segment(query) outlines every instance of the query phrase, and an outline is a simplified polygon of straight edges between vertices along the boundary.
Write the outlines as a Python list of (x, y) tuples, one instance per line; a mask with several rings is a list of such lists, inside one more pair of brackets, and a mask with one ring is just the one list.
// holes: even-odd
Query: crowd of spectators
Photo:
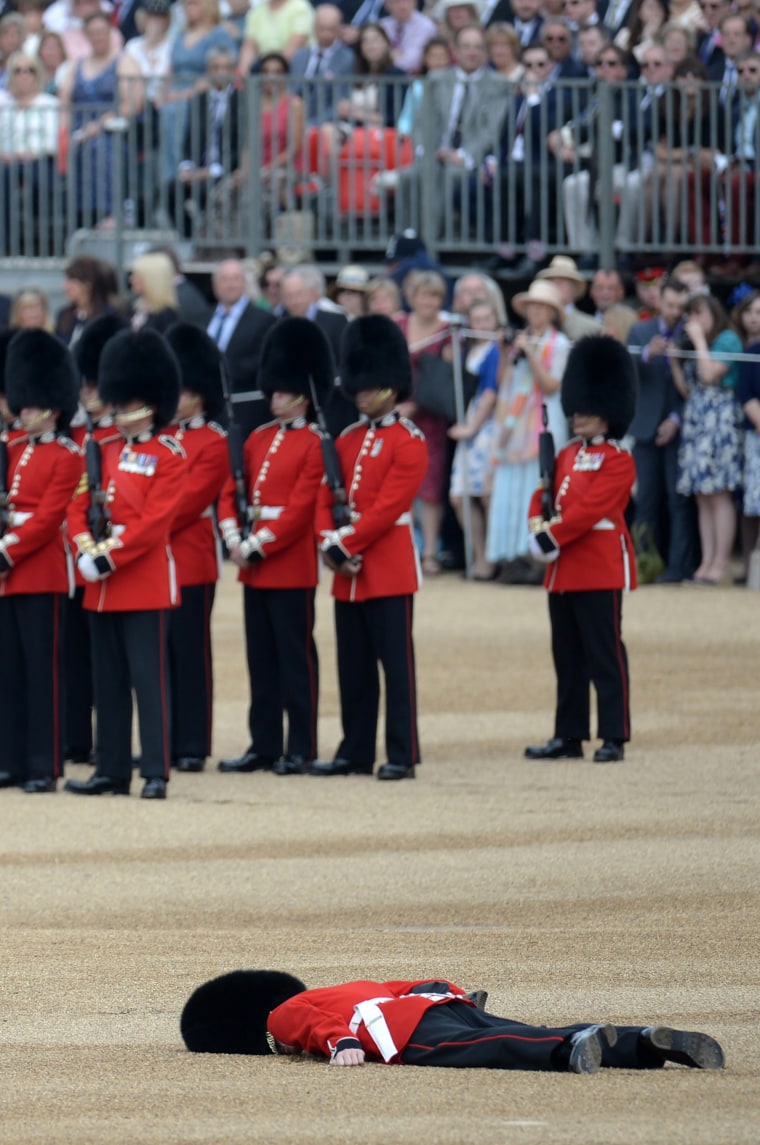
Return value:
[[(275, 213), (295, 207), (305, 176), (317, 173), (325, 186), (335, 179), (336, 155), (362, 127), (392, 129), (412, 142), (395, 172), (381, 171), (372, 193), (384, 193), (397, 230), (420, 226), (425, 149), (433, 140), (440, 186), (433, 203), (441, 224), (454, 217), (464, 242), (473, 233), (500, 241), (493, 267), (505, 276), (529, 282), (545, 259), (547, 245), (559, 243), (593, 267), (599, 236), (600, 134), (611, 120), (616, 248), (623, 262), (644, 243), (672, 249), (730, 247), (727, 273), (749, 275), (756, 227), (755, 160), (760, 134), (760, 63), (757, 0), (732, 4), (727, 0), (447, 0), (415, 4), (413, 0), (352, 0), (314, 5), (305, 0), (83, 0), (16, 0), (0, 19), (0, 135), (7, 203), (18, 189), (34, 215), (55, 171), (72, 168), (77, 222), (113, 226), (116, 158), (139, 157), (149, 173), (138, 204), (141, 220), (152, 224), (165, 211), (182, 235), (193, 235), (199, 213), (237, 218), (236, 196), (245, 187)], [(245, 121), (241, 86), (249, 71), (262, 74), (257, 133)], [(315, 130), (316, 163), (310, 153), (310, 130)], [(250, 171), (254, 136), (257, 173)], [(5, 234), (13, 230), (6, 205)]]
[[(540, 583), (542, 572), (528, 553), (527, 507), (538, 480), (538, 437), (544, 411), (558, 449), (569, 437), (558, 393), (570, 344), (590, 333), (604, 332), (630, 347), (639, 375), (638, 407), (625, 446), (632, 450), (638, 475), (632, 508), (635, 538), (645, 554), (659, 553), (658, 580), (663, 583), (719, 584), (731, 577), (745, 584), (760, 522), (760, 291), (744, 283), (721, 302), (710, 290), (703, 267), (687, 259), (668, 270), (652, 266), (627, 279), (617, 269), (599, 269), (588, 283), (569, 256), (556, 256), (524, 290), (506, 291), (483, 271), (466, 272), (452, 282), (411, 231), (394, 237), (379, 275), (357, 262), (342, 267), (329, 288), (317, 264), (282, 265), (270, 254), (248, 264), (231, 258), (218, 264), (207, 294), (185, 278), (173, 249), (158, 246), (137, 257), (130, 268), (128, 296), (119, 296), (113, 266), (85, 255), (69, 261), (62, 284), (67, 303), (55, 314), (41, 291), (26, 287), (0, 309), (2, 324), (16, 329), (45, 328), (73, 347), (88, 321), (115, 310), (136, 330), (146, 326), (163, 333), (179, 318), (205, 328), (224, 353), (238, 420), (244, 435), (271, 417), (255, 387), (261, 346), (271, 326), (285, 314), (310, 319), (322, 328), (337, 364), (347, 323), (363, 313), (382, 313), (396, 320), (408, 340), (415, 386), (400, 410), (425, 433), (430, 460), (415, 510), (422, 573), (429, 577), (463, 565), (462, 529), (471, 543), (469, 573), (474, 579), (526, 584)], [(338, 389), (325, 407), (330, 429), (337, 435), (357, 414)], [(452, 416), (437, 395), (451, 390), (461, 376), (463, 402)], [(737, 549), (742, 566), (731, 564)]]

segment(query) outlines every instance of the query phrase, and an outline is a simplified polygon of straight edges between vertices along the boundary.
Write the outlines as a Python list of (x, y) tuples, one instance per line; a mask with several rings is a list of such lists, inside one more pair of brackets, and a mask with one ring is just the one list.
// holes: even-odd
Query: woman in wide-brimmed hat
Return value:
[(541, 407), (546, 403), (550, 428), (559, 449), (568, 441), (567, 423), (561, 408), (559, 391), (570, 343), (562, 332), (563, 308), (561, 296), (553, 283), (535, 279), (526, 292), (516, 295), (512, 300), (513, 310), (526, 320), (527, 326), (517, 336), (510, 352), (495, 416), (497, 433), (494, 456), (493, 490), (488, 524), (487, 557), (490, 562), (513, 562), (520, 558), (528, 559), (528, 531), (526, 522), (530, 499), (539, 479), (538, 436), (542, 428)]

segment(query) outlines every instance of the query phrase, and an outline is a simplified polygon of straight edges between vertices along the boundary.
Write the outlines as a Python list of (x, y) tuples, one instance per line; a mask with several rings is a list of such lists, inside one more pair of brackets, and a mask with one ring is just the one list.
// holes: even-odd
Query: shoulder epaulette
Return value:
[(81, 451), (79, 447), (72, 439), (65, 435), (59, 434), (56, 439), (60, 445), (69, 450), (69, 452), (79, 455), (81, 455)]
[(228, 437), (227, 431), (218, 423), (214, 421), (209, 421), (205, 424), (215, 433), (224, 438)]
[(398, 423), (413, 437), (414, 437), (424, 440), (424, 434), (412, 420), (406, 417), (401, 416)]
[(323, 439), (324, 435), (318, 424), (312, 422), (308, 424), (308, 429), (313, 433), (321, 440)]
[(260, 426), (256, 427), (253, 431), (255, 433), (268, 429), (274, 425), (278, 424), (277, 419), (273, 419)]
[(158, 442), (164, 446), (177, 456), (185, 458), (186, 454), (181, 444), (173, 437), (167, 434), (162, 434), (158, 436)]

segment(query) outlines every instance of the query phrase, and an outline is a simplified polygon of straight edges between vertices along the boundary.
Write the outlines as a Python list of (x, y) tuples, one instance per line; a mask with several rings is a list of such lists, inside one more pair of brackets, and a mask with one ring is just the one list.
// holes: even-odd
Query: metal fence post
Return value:
[[(261, 168), (261, 90), (259, 77), (249, 75), (245, 82), (245, 103), (247, 114), (247, 131), (243, 137), (242, 146), (247, 142), (249, 147), (248, 181), (240, 187), (238, 193), (241, 197), (240, 209), (241, 237), (245, 245), (247, 257), (256, 257), (263, 247), (263, 229), (261, 185), (258, 178), (258, 174)], [(259, 190), (258, 198), (255, 193), (255, 187)], [(272, 232), (274, 229), (274, 218), (272, 218)]]
[(418, 200), (420, 204), (421, 216), (418, 231), (431, 257), (435, 259), (438, 236), (437, 231), (437, 221), (439, 213), (436, 207), (436, 200), (439, 195), (445, 193), (443, 187), (439, 185), (439, 169), (435, 154), (438, 141), (434, 137), (434, 124), (432, 91), (429, 81), (426, 80), (422, 106), (422, 134), (424, 153), (419, 176), (421, 185)]
[[(596, 139), (598, 164), (597, 193), (599, 224), (599, 265), (603, 267), (611, 267), (615, 266), (614, 255), (615, 214), (613, 169), (614, 163), (614, 145), (612, 132), (613, 116), (613, 91), (609, 84), (602, 82), (598, 84), (598, 134)], [(593, 209), (593, 204), (589, 204), (589, 209)]]

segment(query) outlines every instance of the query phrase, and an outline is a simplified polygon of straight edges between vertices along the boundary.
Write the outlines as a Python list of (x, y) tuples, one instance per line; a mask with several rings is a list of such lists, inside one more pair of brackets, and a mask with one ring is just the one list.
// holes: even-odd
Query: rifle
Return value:
[(555, 448), (553, 436), (548, 427), (548, 412), (546, 403), (542, 401), (541, 412), (543, 430), (539, 435), (539, 458), (540, 482), (542, 490), (541, 499), (541, 507), (544, 520), (549, 521), (554, 515), (554, 492), (553, 488), (555, 472)]
[(107, 504), (107, 494), (102, 485), (102, 460), (100, 446), (94, 436), (94, 425), (91, 413), (85, 410), (87, 435), (85, 443), (85, 461), (90, 500), (87, 515), (90, 532), (96, 542), (105, 541), (111, 534), (111, 519)]
[(309, 374), (309, 384), (312, 404), (314, 408), (316, 420), (321, 433), (321, 446), (323, 462), (327, 483), (333, 495), (333, 503), (331, 509), (334, 526), (338, 529), (350, 523), (350, 511), (338, 454), (334, 439), (328, 431), (323, 411), (318, 401), (313, 378)]
[(7, 438), (4, 430), (0, 436), (0, 539), (4, 536), (9, 524), (8, 491), (8, 466), (9, 464)]
[(224, 358), (220, 355), (219, 367), (222, 391), (227, 415), (227, 440), (230, 463), (235, 489), (235, 502), (242, 541), (248, 538), (251, 532), (251, 516), (244, 462), (244, 444), (240, 427), (235, 418), (234, 409), (228, 383)]

